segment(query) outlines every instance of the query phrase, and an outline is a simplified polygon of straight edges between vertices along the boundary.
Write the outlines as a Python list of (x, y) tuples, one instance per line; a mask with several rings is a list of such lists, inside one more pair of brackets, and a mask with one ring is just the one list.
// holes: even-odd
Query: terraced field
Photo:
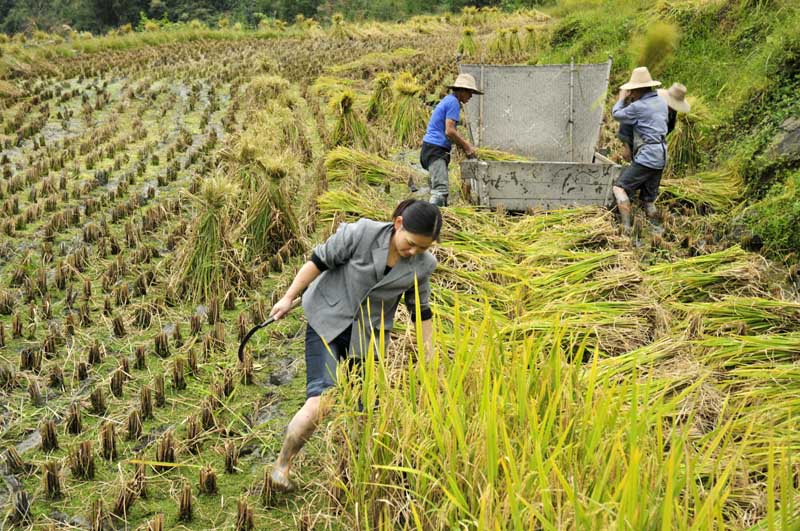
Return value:
[[(300, 457), (298, 493), (273, 493), (264, 481), (289, 418), (304, 399), (303, 318), (300, 311), (255, 337), (242, 364), (234, 352), (247, 329), (264, 319), (312, 248), (345, 219), (387, 219), (397, 201), (407, 196), (409, 179), (423, 187), (426, 178), (413, 163), (428, 114), (463, 59), (508, 63), (527, 62), (546, 52), (558, 20), (536, 11), (468, 10), (459, 15), (418, 18), (403, 24), (352, 24), (338, 19), (327, 29), (307, 23), (282, 35), (197, 36), (153, 46), (102, 49), (34, 62), (7, 75), (17, 87), (3, 98), (0, 146), (0, 440), (4, 449), (0, 502), (6, 527), (61, 529), (571, 529), (792, 529), (798, 526), (800, 305), (786, 269), (731, 243), (717, 223), (736, 205), (736, 189), (704, 208), (710, 215), (691, 217), (711, 185), (702, 175), (674, 174), (663, 197), (664, 231), (656, 234), (640, 219), (635, 240), (620, 237), (612, 213), (596, 208), (517, 215), (485, 211), (459, 199), (447, 210), (433, 292), (437, 353), (429, 363), (419, 357), (414, 327), (405, 314), (381, 358), (367, 364), (363, 383), (338, 389), (331, 419)], [(452, 164), (452, 198), (460, 195), (458, 164)], [(603, 134), (603, 148), (617, 149), (611, 134)], [(380, 406), (359, 412), (358, 398)]]

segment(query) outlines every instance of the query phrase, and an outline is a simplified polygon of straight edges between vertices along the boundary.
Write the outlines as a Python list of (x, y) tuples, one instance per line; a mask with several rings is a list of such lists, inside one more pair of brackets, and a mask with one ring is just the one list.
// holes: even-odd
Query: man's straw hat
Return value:
[(475, 94), (483, 94), (483, 92), (479, 90), (476, 85), (476, 81), (472, 75), (467, 73), (460, 73), (453, 84), (448, 87), (451, 89), (465, 89), (470, 91)]
[(624, 90), (631, 90), (641, 88), (661, 86), (661, 82), (652, 79), (652, 78), (647, 67), (637, 67), (632, 72), (629, 82), (623, 84), (620, 88)]
[(669, 107), (680, 113), (686, 113), (690, 111), (690, 104), (685, 99), (687, 91), (686, 87), (680, 83), (675, 83), (668, 89), (660, 89), (657, 91), (659, 96), (666, 100)]

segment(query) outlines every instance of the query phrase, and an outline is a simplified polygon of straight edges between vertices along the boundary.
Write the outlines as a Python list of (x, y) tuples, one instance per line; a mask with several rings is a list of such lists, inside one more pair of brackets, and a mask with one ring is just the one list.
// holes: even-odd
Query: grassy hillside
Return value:
[[(696, 194), (678, 198), (701, 204), (705, 191), (732, 195), (731, 204), (744, 203), (730, 218), (732, 232), (741, 234), (741, 224), (764, 240), (766, 253), (772, 258), (796, 262), (800, 243), (797, 188), (798, 154), (779, 156), (770, 146), (786, 119), (800, 116), (800, 34), (795, 30), (800, 24), (800, 12), (795, 2), (664, 1), (660, 2), (565, 2), (552, 12), (559, 17), (536, 60), (541, 63), (566, 62), (572, 57), (582, 61), (600, 61), (613, 56), (612, 88), (626, 81), (630, 69), (640, 64), (648, 64), (655, 78), (663, 80), (666, 86), (676, 81), (684, 83), (699, 101), (696, 107), (702, 109), (696, 138), (698, 157), (696, 167), (678, 168), (669, 178), (679, 178), (699, 172), (712, 172), (706, 186), (701, 179)], [(716, 181), (714, 172), (724, 168), (733, 170), (724, 181)], [(679, 182), (667, 188), (681, 194)]]

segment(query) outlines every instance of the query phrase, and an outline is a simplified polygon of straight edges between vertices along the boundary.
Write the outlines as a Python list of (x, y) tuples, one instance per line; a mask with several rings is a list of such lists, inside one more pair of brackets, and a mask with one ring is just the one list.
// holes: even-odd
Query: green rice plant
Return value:
[[(392, 512), (373, 510), (363, 516), (366, 525), (414, 520), (419, 528), (455, 528), (462, 522), (474, 522), (477, 528), (488, 529), (508, 524), (517, 529), (606, 529), (621, 525), (636, 529), (678, 527), (683, 524), (706, 528), (705, 522), (722, 522), (731, 517), (730, 493), (741, 493), (739, 471), (746, 469), (748, 452), (758, 440), (754, 429), (744, 429), (734, 438), (734, 422), (723, 420), (708, 436), (689, 439), (695, 415), (682, 413), (685, 403), (698, 399), (704, 381), (687, 378), (676, 388), (668, 378), (609, 378), (596, 351), (588, 350), (582, 338), (552, 330), (509, 345), (488, 316), (473, 320), (454, 307), (458, 326), (451, 332), (437, 332), (437, 344), (447, 347), (398, 370), (389, 365), (383, 347), (376, 358), (365, 359), (363, 382), (339, 387), (341, 400), (327, 434), (326, 469), (347, 525), (355, 525), (356, 507), (392, 507)], [(781, 451), (773, 454), (772, 482), (784, 477), (776, 472), (792, 463)], [(380, 396), (380, 406), (358, 414), (357, 402), (373, 404)], [(384, 337), (373, 338), (381, 348)], [(652, 366), (639, 364), (643, 373)]]
[(416, 147), (421, 141), (422, 135), (425, 129), (427, 116), (420, 99), (422, 88), (410, 72), (401, 72), (393, 83), (394, 100), (391, 109), (392, 128), (397, 141), (400, 145)]
[(325, 158), (324, 164), (329, 182), (345, 181), (349, 179), (362, 180), (370, 185), (380, 186), (390, 182), (405, 183), (415, 174), (409, 167), (386, 160), (376, 155), (342, 146), (340, 146), (330, 151)]
[(367, 106), (366, 113), (366, 117), (369, 122), (373, 122), (385, 116), (391, 103), (391, 91), (390, 86), (392, 77), (390, 73), (386, 72), (379, 72), (372, 81), (372, 91)]
[(231, 222), (229, 209), (237, 192), (236, 185), (224, 177), (217, 176), (205, 180), (199, 195), (194, 197), (199, 213), (192, 224), (188, 238), (180, 250), (173, 266), (172, 281), (191, 301), (208, 301), (214, 296), (222, 296), (234, 287), (238, 274), (237, 258), (230, 239)]
[(474, 38), (475, 30), (471, 27), (465, 27), (462, 33), (462, 38), (457, 49), (457, 53), (467, 58), (473, 57), (477, 56), (477, 45)]
[(636, 61), (636, 66), (647, 66), (653, 76), (659, 76), (670, 62), (674, 56), (680, 37), (679, 29), (674, 23), (659, 21), (653, 23), (647, 27), (645, 34), (632, 42), (631, 49)]
[(335, 146), (346, 146), (365, 147), (369, 146), (369, 135), (366, 127), (354, 108), (356, 94), (350, 90), (345, 90), (330, 100), (329, 107), (336, 117), (336, 123), (333, 129), (332, 136), (332, 144)]
[(711, 113), (701, 98), (690, 97), (686, 99), (691, 106), (690, 113), (678, 113), (675, 128), (667, 138), (668, 154), (667, 166), (664, 172), (666, 176), (678, 176), (693, 172), (700, 165), (703, 155), (703, 147), (705, 143), (704, 131), (710, 126)]

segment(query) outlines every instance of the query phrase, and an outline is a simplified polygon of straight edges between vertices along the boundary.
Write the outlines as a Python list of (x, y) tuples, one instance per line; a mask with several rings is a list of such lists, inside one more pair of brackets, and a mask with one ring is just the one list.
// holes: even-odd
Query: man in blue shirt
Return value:
[(457, 131), (456, 126), (460, 119), (460, 104), (465, 104), (470, 100), (473, 94), (484, 94), (477, 89), (474, 77), (469, 74), (463, 73), (458, 75), (455, 82), (449, 88), (453, 91), (440, 101), (434, 110), (428, 124), (426, 133), (423, 140), (420, 156), (420, 161), (423, 168), (429, 171), (431, 195), (430, 202), (438, 206), (447, 206), (449, 191), (449, 182), (448, 169), (452, 144), (457, 144), (465, 153), (468, 158), (475, 157), (476, 149)]
[[(670, 135), (676, 126), (678, 113), (688, 113), (691, 109), (690, 103), (686, 99), (687, 88), (682, 84), (676, 82), (668, 89), (658, 89), (657, 94), (667, 102), (668, 106), (667, 137)], [(623, 143), (623, 149), (622, 158), (627, 162), (631, 162), (633, 147), (633, 125), (629, 124), (620, 124), (617, 136)]]
[(658, 214), (654, 204), (657, 197), (662, 173), (666, 164), (667, 154), (666, 140), (668, 116), (668, 107), (666, 101), (657, 95), (654, 89), (662, 83), (653, 79), (646, 67), (634, 68), (630, 81), (621, 86), (619, 101), (613, 106), (612, 115), (620, 124), (633, 126), (633, 144), (632, 163), (624, 169), (612, 187), (625, 233), (630, 233), (632, 229), (631, 204), (630, 197), (640, 190), (640, 198), (643, 202), (648, 217), (654, 217)]

